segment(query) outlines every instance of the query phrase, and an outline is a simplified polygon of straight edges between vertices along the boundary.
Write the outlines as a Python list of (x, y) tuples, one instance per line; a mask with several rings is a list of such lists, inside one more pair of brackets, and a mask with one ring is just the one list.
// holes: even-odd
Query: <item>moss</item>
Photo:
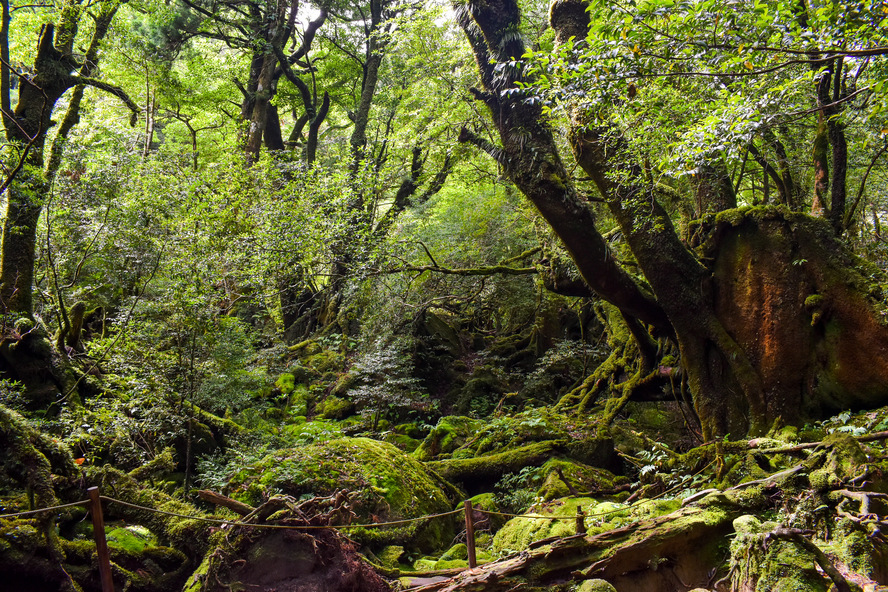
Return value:
[(320, 418), (327, 419), (344, 419), (353, 413), (355, 407), (353, 402), (331, 395), (315, 407), (315, 412)]
[(442, 560), (451, 560), (455, 559), (464, 560), (468, 559), (468, 550), (466, 544), (460, 543), (453, 546), (442, 554), (440, 558)]
[(495, 534), (491, 549), (495, 553), (501, 555), (526, 549), (531, 542), (548, 538), (570, 536), (576, 533), (576, 518), (578, 509), (582, 509), (586, 516), (585, 522), (588, 534), (593, 535), (625, 526), (640, 520), (666, 514), (677, 510), (680, 504), (675, 500), (639, 504), (631, 507), (611, 502), (599, 502), (592, 498), (581, 497), (557, 500), (543, 505), (531, 514), (534, 518), (513, 518)]
[(577, 587), (576, 592), (617, 592), (616, 588), (606, 581), (601, 579), (595, 579), (591, 580), (587, 580), (581, 583), (579, 587)]
[(561, 444), (554, 442), (538, 442), (496, 454), (492, 454), (473, 458), (455, 459), (428, 462), (427, 466), (439, 474), (444, 478), (453, 481), (466, 481), (471, 480), (481, 482), (485, 480), (498, 479), (504, 474), (517, 471), (528, 466), (540, 466), (556, 453)]
[(390, 545), (385, 547), (375, 554), (376, 556), (383, 567), (394, 568), (398, 567), (400, 560), (404, 554), (405, 548), (399, 545)]
[(384, 440), (385, 441), (394, 445), (405, 452), (410, 453), (416, 450), (422, 442), (406, 435), (390, 432), (385, 435)]
[(730, 545), (733, 589), (747, 589), (762, 592), (780, 591), (785, 592), (826, 592), (829, 587), (824, 577), (816, 570), (813, 557), (806, 551), (790, 541), (780, 540), (767, 540), (767, 534), (779, 525), (772, 522), (763, 522), (753, 515), (743, 515), (732, 521), (736, 535)]
[(424, 557), (417, 560), (413, 563), (413, 567), (414, 571), (422, 572), (433, 571), (437, 568), (436, 567), (437, 559), (430, 557)]
[(140, 526), (123, 526), (121, 527), (106, 527), (106, 537), (109, 547), (115, 548), (131, 553), (137, 553), (144, 550), (149, 547), (157, 546), (157, 538), (147, 528)]
[(472, 418), (459, 416), (448, 416), (441, 418), (425, 439), (414, 452), (414, 457), (422, 461), (432, 460), (442, 455), (449, 454), (461, 446), (483, 426), (484, 422)]
[(567, 496), (571, 493), (566, 484), (558, 474), (558, 470), (577, 491), (584, 492), (603, 490), (611, 490), (617, 485), (629, 482), (626, 477), (616, 477), (609, 471), (580, 463), (558, 459), (551, 459), (542, 466), (541, 471), (544, 476), (542, 485), (538, 491), (538, 496), (546, 501)]
[(306, 357), (303, 360), (304, 365), (313, 370), (321, 374), (339, 369), (342, 365), (344, 361), (344, 356), (338, 352), (331, 350), (320, 350), (322, 351)]
[(421, 440), (424, 436), (423, 430), (415, 423), (403, 423), (395, 426), (394, 431), (399, 434), (405, 435), (417, 440)]
[[(257, 504), (275, 490), (295, 497), (311, 495), (329, 495), (336, 491), (344, 490), (350, 493), (350, 505), (362, 521), (388, 521), (446, 512), (450, 510), (458, 495), (453, 488), (425, 469), (422, 464), (390, 444), (365, 438), (345, 438), (298, 448), (280, 450), (241, 470), (231, 479), (228, 488), (231, 496), (251, 504)], [(379, 547), (393, 543), (402, 544), (409, 543), (422, 548), (441, 548), (444, 542), (452, 539), (455, 522), (451, 516), (412, 524), (402, 528), (372, 529), (349, 531), (351, 536)]]
[(187, 580), (182, 592), (201, 592), (204, 588), (203, 584), (206, 579), (210, 565), (211, 556), (208, 553), (203, 559), (199, 566)]
[(292, 393), (295, 387), (295, 375), (288, 373), (282, 373), (275, 382), (275, 385), (282, 394), (288, 394)]
[(804, 302), (805, 308), (811, 311), (815, 310), (821, 307), (824, 303), (824, 296), (820, 294), (812, 294), (807, 297)]

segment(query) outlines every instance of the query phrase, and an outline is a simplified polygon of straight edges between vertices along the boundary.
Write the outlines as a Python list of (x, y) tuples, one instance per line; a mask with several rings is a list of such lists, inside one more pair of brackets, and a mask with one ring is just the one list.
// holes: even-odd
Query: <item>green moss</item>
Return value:
[[(388, 521), (446, 512), (450, 510), (455, 500), (455, 491), (417, 461), (390, 444), (365, 438), (345, 438), (298, 448), (280, 450), (241, 470), (230, 480), (229, 489), (233, 497), (254, 505), (275, 491), (298, 497), (312, 495), (329, 495), (342, 489), (351, 493), (350, 502), (361, 521)], [(402, 544), (409, 542), (419, 547), (429, 548), (442, 547), (444, 542), (452, 539), (455, 522), (451, 516), (412, 524), (402, 528), (373, 529), (350, 531), (350, 536), (381, 546), (395, 542)]]
[(805, 300), (804, 304), (805, 308), (811, 311), (819, 308), (823, 305), (824, 301), (824, 296), (820, 294), (813, 294), (808, 296)]
[(333, 350), (322, 350), (317, 353), (306, 357), (303, 360), (304, 365), (313, 370), (321, 374), (335, 370), (341, 367), (344, 361), (344, 356), (338, 352)]
[(399, 545), (390, 545), (385, 547), (375, 554), (383, 568), (384, 567), (393, 568), (397, 568), (401, 558), (404, 554), (404, 547)]
[(449, 454), (461, 446), (483, 426), (484, 422), (472, 418), (460, 416), (447, 416), (440, 419), (437, 424), (414, 452), (414, 457), (422, 461), (432, 460), (442, 455)]
[(200, 565), (188, 579), (182, 592), (201, 592), (204, 588), (204, 584), (210, 565), (211, 555), (207, 554), (203, 559)]
[(355, 408), (354, 404), (350, 401), (331, 395), (326, 398), (315, 408), (315, 412), (320, 418), (327, 419), (344, 419), (353, 413)]
[(592, 535), (622, 527), (640, 520), (673, 512), (680, 506), (679, 502), (675, 500), (662, 501), (640, 504), (632, 507), (610, 502), (599, 502), (592, 498), (581, 497), (557, 500), (544, 505), (531, 515), (535, 518), (514, 518), (505, 524), (494, 537), (491, 549), (495, 554), (503, 555), (524, 550), (531, 542), (548, 538), (569, 536), (576, 533), (576, 518), (578, 509), (582, 509), (586, 516), (587, 533)]
[(406, 435), (390, 432), (385, 435), (384, 440), (396, 446), (400, 449), (408, 453), (415, 451), (421, 443), (420, 441)]
[(157, 546), (157, 539), (147, 528), (139, 526), (124, 526), (122, 527), (106, 527), (106, 537), (109, 547), (115, 548), (131, 553), (136, 553), (142, 551), (151, 546)]
[(292, 393), (295, 387), (295, 376), (292, 374), (284, 373), (276, 380), (275, 385), (280, 391), (283, 394), (288, 394)]
[(576, 592), (618, 592), (611, 584), (604, 580), (597, 579), (583, 581), (576, 590)]
[(538, 491), (538, 496), (546, 501), (571, 495), (567, 485), (558, 474), (558, 470), (577, 491), (586, 492), (601, 490), (611, 490), (617, 485), (628, 482), (627, 477), (616, 477), (609, 471), (580, 463), (558, 459), (551, 459), (541, 467), (541, 471), (544, 476), (542, 485)]
[(446, 479), (456, 482), (500, 476), (510, 472), (516, 472), (527, 466), (537, 466), (541, 465), (554, 455), (558, 444), (554, 442), (538, 442), (500, 453), (470, 458), (454, 459), (427, 462), (429, 467)]
[(434, 567), (435, 570), (460, 569), (468, 568), (468, 561), (464, 559), (461, 560), (457, 559), (451, 560), (439, 560), (435, 562)]
[(736, 534), (730, 546), (731, 563), (733, 570), (732, 584), (734, 589), (754, 590), (758, 592), (826, 592), (829, 587), (824, 577), (816, 570), (813, 558), (809, 553), (792, 542), (783, 540), (769, 540), (766, 545), (766, 537), (778, 524), (771, 522), (763, 522), (753, 515), (743, 515), (732, 521)]
[(460, 543), (453, 546), (444, 553), (440, 558), (442, 560), (455, 560), (453, 559), (466, 560), (468, 557), (468, 550), (466, 544)]
[(417, 560), (413, 563), (413, 570), (419, 572), (423, 572), (434, 571), (436, 568), (437, 559), (430, 557), (424, 557)]

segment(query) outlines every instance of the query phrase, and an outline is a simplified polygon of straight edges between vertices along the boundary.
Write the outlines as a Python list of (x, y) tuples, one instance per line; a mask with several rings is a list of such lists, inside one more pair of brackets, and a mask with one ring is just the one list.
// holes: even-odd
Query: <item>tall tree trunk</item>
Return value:
[[(594, 225), (591, 209), (580, 201), (559, 156), (551, 131), (545, 123), (539, 106), (528, 104), (515, 90), (521, 75), (519, 69), (502, 66), (524, 54), (522, 40), (512, 32), (519, 29), (519, 8), (514, 0), (468, 2), (453, 5), (474, 51), (485, 90), (473, 93), (489, 107), (503, 146), (487, 148), (496, 155), (512, 181), (529, 197), (565, 244), (584, 278), (599, 295), (618, 306), (623, 312), (656, 326), (663, 333), (676, 335), (705, 435), (763, 433), (768, 421), (760, 380), (744, 351), (733, 340), (715, 314), (710, 273), (681, 242), (668, 215), (654, 197), (653, 188), (644, 184), (641, 168), (632, 161), (625, 141), (616, 130), (586, 119), (585, 113), (575, 112), (571, 141), (578, 163), (598, 187), (655, 294), (656, 300), (630, 278), (614, 259)], [(565, 40), (589, 26), (584, 2), (572, 1), (555, 2), (550, 13), (559, 40)]]
[[(28, 315), (32, 314), (32, 294), (37, 226), (44, 201), (60, 161), (61, 145), (67, 134), (79, 119), (79, 109), (82, 92), (74, 94), (53, 145), (48, 161), (44, 163), (44, 151), (53, 109), (63, 94), (72, 87), (90, 85), (112, 93), (123, 101), (133, 112), (132, 125), (139, 109), (121, 89), (88, 77), (89, 72), (94, 65), (99, 46), (118, 8), (110, 3), (101, 5), (85, 61), (82, 65), (73, 60), (72, 49), (81, 12), (79, 2), (71, 0), (63, 7), (57, 30), (52, 23), (44, 25), (39, 35), (32, 79), (21, 81), (14, 118), (4, 118), (7, 138), (21, 146), (26, 154), (25, 166), (12, 178), (5, 181), (8, 186), (7, 209), (0, 241), (0, 308), (5, 313), (11, 312)], [(79, 68), (81, 73), (76, 76), (70, 73)]]
[(828, 154), (829, 144), (828, 131), (822, 112), (818, 116), (818, 123), (813, 143), (814, 187), (814, 192), (811, 210), (811, 214), (815, 216), (822, 216), (826, 213), (827, 203), (826, 197), (829, 189), (829, 158)]
[(12, 312), (29, 315), (32, 311), (32, 291), (37, 227), (43, 200), (47, 194), (48, 184), (43, 174), (44, 148), (52, 110), (59, 98), (70, 86), (67, 74), (73, 69), (70, 60), (54, 46), (55, 25), (47, 24), (41, 29), (35, 61), (35, 75), (31, 81), (23, 80), (19, 88), (19, 100), (15, 110), (15, 121), (6, 120), (7, 137), (28, 152), (25, 165), (8, 187), (6, 216), (3, 221), (2, 243), (0, 243), (0, 306), (6, 314)]
[(696, 194), (697, 208), (697, 217), (701, 217), (707, 213), (716, 213), (737, 207), (737, 201), (732, 182), (724, 159), (719, 155), (715, 155), (698, 167), (696, 176), (697, 188)]

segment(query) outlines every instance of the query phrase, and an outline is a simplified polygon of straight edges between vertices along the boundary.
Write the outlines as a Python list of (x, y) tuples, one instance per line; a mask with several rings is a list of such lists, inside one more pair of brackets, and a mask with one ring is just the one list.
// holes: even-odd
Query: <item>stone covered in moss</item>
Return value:
[(605, 580), (597, 579), (590, 580), (587, 580), (581, 583), (575, 592), (617, 592), (616, 588)]
[[(448, 512), (455, 501), (452, 487), (424, 468), (422, 464), (390, 444), (365, 438), (344, 438), (298, 448), (280, 450), (241, 470), (230, 481), (231, 496), (251, 504), (258, 504), (272, 491), (294, 496), (328, 495), (343, 490), (350, 493), (350, 503), (360, 522), (380, 522)], [(452, 540), (454, 520), (451, 516), (411, 524), (404, 528), (394, 530), (398, 535), (388, 536), (394, 529), (369, 529), (358, 537), (381, 544), (410, 542), (419, 546), (432, 548), (442, 546), (442, 542)]]
[(346, 399), (331, 395), (329, 396), (316, 406), (315, 412), (318, 417), (325, 419), (336, 419), (341, 420), (353, 414), (355, 407), (354, 403)]
[(809, 553), (791, 541), (775, 540), (765, 543), (767, 533), (779, 525), (774, 522), (762, 522), (754, 515), (743, 515), (732, 521), (736, 534), (730, 546), (732, 571), (732, 589), (750, 590), (757, 592), (826, 592), (829, 588), (828, 579), (817, 571), (813, 557)]
[(491, 549), (495, 554), (504, 555), (524, 550), (534, 541), (555, 537), (564, 537), (576, 534), (576, 518), (579, 508), (584, 512), (588, 535), (592, 535), (622, 527), (641, 520), (667, 514), (679, 508), (679, 502), (674, 500), (664, 500), (638, 504), (631, 506), (610, 502), (599, 502), (591, 497), (557, 499), (529, 513), (530, 518), (518, 517), (511, 520), (496, 533)]
[(541, 467), (541, 471), (544, 476), (543, 483), (538, 492), (538, 496), (547, 501), (568, 496), (571, 492), (561, 475), (578, 491), (583, 492), (612, 490), (617, 486), (628, 482), (628, 478), (615, 476), (607, 470), (576, 462), (557, 459), (551, 459)]
[(485, 423), (483, 421), (461, 416), (448, 416), (440, 419), (437, 424), (414, 452), (414, 456), (419, 460), (424, 461), (432, 460), (441, 456), (450, 454), (465, 444), (465, 442), (478, 432)]

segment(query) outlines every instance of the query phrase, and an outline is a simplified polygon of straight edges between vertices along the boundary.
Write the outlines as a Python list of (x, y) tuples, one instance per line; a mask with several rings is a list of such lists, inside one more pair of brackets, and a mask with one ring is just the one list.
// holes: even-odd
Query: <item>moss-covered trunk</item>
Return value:
[[(592, 118), (582, 106), (573, 108), (570, 142), (578, 164), (596, 184), (655, 297), (620, 266), (595, 228), (592, 210), (580, 198), (561, 160), (551, 131), (539, 107), (522, 97), (523, 72), (513, 61), (525, 53), (518, 31), (521, 16), (515, 0), (478, 1), (454, 4), (475, 54), (484, 90), (474, 90), (475, 97), (486, 104), (499, 131), (501, 146), (493, 146), (465, 129), (461, 138), (482, 148), (497, 158), (513, 182), (527, 195), (563, 241), (587, 283), (598, 295), (677, 342), (705, 439), (765, 433), (776, 421), (797, 422), (846, 406), (878, 405), (886, 400), (888, 368), (882, 361), (888, 337), (874, 309), (866, 303), (866, 282), (845, 280), (844, 271), (854, 265), (839, 243), (809, 228), (808, 219), (773, 214), (776, 225), (750, 228), (722, 246), (718, 239), (708, 242), (707, 260), (682, 242), (665, 208), (655, 199), (655, 188), (617, 126), (603, 122), (600, 109)], [(589, 24), (586, 0), (558, 0), (552, 4), (550, 18), (558, 41), (584, 37)], [(819, 302), (815, 295), (829, 292), (830, 321), (813, 319), (806, 310)], [(861, 361), (870, 365), (857, 377), (846, 369)], [(875, 355), (845, 353), (844, 349), (859, 347)], [(771, 324), (783, 327), (774, 317), (793, 320), (784, 328), (771, 330)], [(768, 286), (763, 293), (751, 289), (756, 282)], [(730, 255), (739, 250), (748, 254), (744, 260)], [(793, 239), (779, 240), (781, 231), (793, 234)], [(751, 287), (744, 293), (736, 288), (746, 283)], [(813, 326), (801, 328), (800, 319)]]

